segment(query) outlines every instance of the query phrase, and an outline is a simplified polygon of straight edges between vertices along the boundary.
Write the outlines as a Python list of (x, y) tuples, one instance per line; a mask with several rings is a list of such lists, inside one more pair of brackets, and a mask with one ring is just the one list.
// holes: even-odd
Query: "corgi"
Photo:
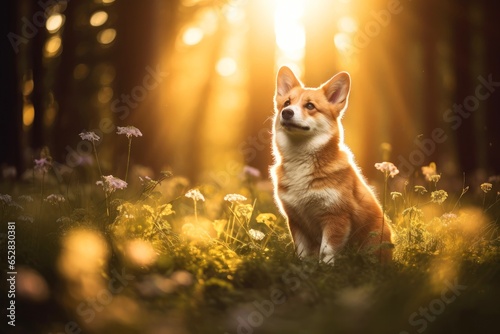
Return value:
[(347, 247), (372, 253), (384, 264), (392, 260), (392, 249), (381, 244), (391, 244), (391, 229), (383, 218), (383, 211), (373, 192), (366, 183), (353, 159), (353, 155), (344, 143), (341, 119), (344, 112), (347, 107), (351, 80), (348, 72), (340, 72), (317, 88), (306, 88), (289, 67), (283, 66), (278, 71), (274, 101), (275, 112), (272, 133), (274, 163), (270, 170), (273, 182), (275, 200), (282, 214), (286, 217), (298, 257), (319, 257), (320, 261), (333, 264), (335, 257)]

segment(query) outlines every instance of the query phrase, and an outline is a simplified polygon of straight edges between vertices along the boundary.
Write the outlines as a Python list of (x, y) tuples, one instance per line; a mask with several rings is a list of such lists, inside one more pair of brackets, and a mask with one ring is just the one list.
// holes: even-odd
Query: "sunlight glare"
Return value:
[(204, 33), (202, 29), (198, 27), (191, 27), (187, 29), (186, 30), (182, 37), (184, 44), (192, 46), (197, 44), (200, 43), (204, 36)]
[(358, 29), (356, 21), (351, 17), (349, 16), (343, 16), (345, 17), (341, 17), (338, 22), (338, 26), (339, 30), (340, 30), (347, 33), (353, 33)]
[(275, 17), (275, 26), (276, 42), (279, 48), (285, 52), (299, 50), (305, 48), (305, 31), (302, 19), (304, 8), (304, 0), (291, 0), (293, 1), (276, 0)]
[(198, 5), (201, 0), (181, 0), (181, 5), (187, 7), (192, 7)]
[(275, 0), (274, 21), (275, 35), (277, 48), (276, 61), (278, 65), (287, 65), (293, 67), (296, 73), (303, 73), (303, 62), (305, 54), (306, 38), (305, 28), (303, 22), (303, 15), (305, 8), (305, 0)]
[(215, 10), (211, 9), (204, 9), (206, 10), (201, 10), (197, 16), (198, 26), (203, 30), (206, 35), (210, 35), (214, 33), (217, 29), (219, 22), (219, 18), (220, 18), (218, 14)]
[(216, 66), (217, 73), (223, 77), (227, 77), (233, 75), (237, 70), (237, 64), (235, 60), (233, 58), (229, 57), (224, 57), (219, 60)]
[(245, 18), (245, 12), (242, 8), (235, 6), (230, 5), (226, 5), (224, 8), (224, 13), (229, 23), (234, 24), (238, 24), (243, 22)]
[(339, 51), (344, 52), (348, 51), (349, 48), (352, 43), (351, 38), (348, 34), (341, 32), (334, 35), (334, 43), (336, 47)]

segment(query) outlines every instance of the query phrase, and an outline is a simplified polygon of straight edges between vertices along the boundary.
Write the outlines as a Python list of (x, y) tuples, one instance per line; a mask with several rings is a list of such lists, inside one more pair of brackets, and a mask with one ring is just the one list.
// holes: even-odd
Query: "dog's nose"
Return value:
[(290, 120), (294, 115), (294, 111), (290, 109), (284, 109), (282, 112), (282, 118), (286, 120)]

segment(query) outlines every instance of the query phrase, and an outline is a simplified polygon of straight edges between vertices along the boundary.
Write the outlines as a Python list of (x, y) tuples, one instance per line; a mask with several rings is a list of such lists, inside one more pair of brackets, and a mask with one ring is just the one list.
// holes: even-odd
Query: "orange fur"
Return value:
[(315, 256), (326, 262), (333, 263), (334, 257), (346, 247), (371, 250), (384, 262), (390, 262), (393, 252), (387, 247), (380, 247), (381, 243), (391, 243), (391, 229), (384, 221), (382, 209), (370, 188), (366, 184), (353, 160), (352, 154), (343, 142), (343, 130), (340, 120), (347, 105), (350, 88), (350, 75), (342, 71), (318, 88), (305, 88), (288, 67), (282, 67), (278, 72), (275, 98), (275, 115), (273, 127), (273, 150), (275, 162), (271, 169), (275, 192), (275, 199), (283, 215), (287, 217), (289, 227), (299, 256)]

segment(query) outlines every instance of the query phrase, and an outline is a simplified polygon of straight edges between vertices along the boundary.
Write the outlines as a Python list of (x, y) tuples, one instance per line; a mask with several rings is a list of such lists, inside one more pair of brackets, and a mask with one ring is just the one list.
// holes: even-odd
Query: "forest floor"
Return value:
[[(498, 232), (500, 213), (500, 183), (494, 178), (473, 189), (465, 186), (458, 194), (449, 194), (440, 186), (447, 183), (436, 176), (426, 181), (423, 177), (405, 182), (403, 188), (381, 195), (394, 235), (394, 262), (382, 268), (372, 256), (359, 252), (348, 252), (338, 255), (334, 266), (297, 258), (285, 221), (276, 209), (269, 183), (258, 179), (255, 173), (249, 173), (224, 185), (207, 183), (193, 188), (185, 178), (165, 172), (154, 179), (141, 175), (140, 168), (132, 168), (126, 185), (116, 178), (106, 177), (98, 184), (99, 174), (88, 167), (82, 168), (78, 177), (66, 177), (59, 181), (49, 167), (39, 163), (22, 181), (5, 181), (0, 184), (0, 198), (2, 226), (2, 260), (13, 239), (7, 231), (15, 229), (15, 262), (11, 269), (4, 260), (5, 271), (15, 271), (15, 295), (2, 299), (15, 304), (15, 327), (9, 324), (9, 310), (3, 320), (9, 332), (18, 333), (360, 333), (498, 333), (500, 289), (500, 240)], [(10, 292), (8, 284), (3, 291)]]

